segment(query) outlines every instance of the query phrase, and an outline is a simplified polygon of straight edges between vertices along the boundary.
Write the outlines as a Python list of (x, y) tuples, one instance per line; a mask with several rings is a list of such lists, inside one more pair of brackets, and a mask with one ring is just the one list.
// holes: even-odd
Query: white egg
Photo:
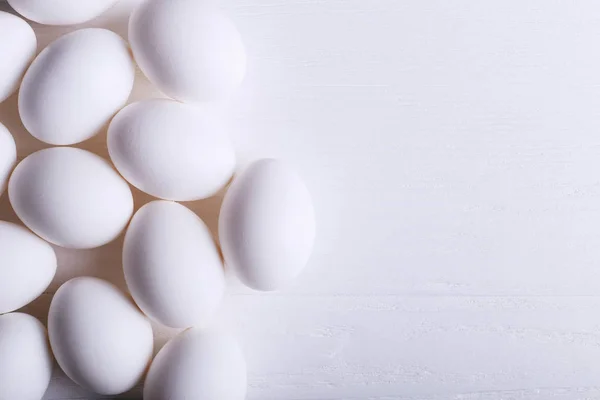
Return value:
[(3, 193), (10, 175), (17, 161), (17, 155), (16, 146), (13, 137), (5, 126), (0, 123), (0, 196)]
[(10, 5), (20, 14), (26, 18), (45, 25), (69, 25), (82, 23), (90, 20), (98, 16), (106, 11), (118, 1), (116, 0), (81, 0), (77, 1), (69, 0), (7, 0)]
[(27, 68), (33, 59), (37, 49), (37, 40), (34, 32), (27, 22), (20, 18), (11, 14), (0, 11), (0, 53), (2, 61), (0, 63), (0, 103), (7, 99), (10, 95), (16, 91)]
[(163, 199), (181, 201), (190, 201), (209, 197), (214, 194), (226, 184), (233, 174), (235, 166), (235, 154), (231, 143), (218, 118), (206, 110), (201, 109), (169, 100), (150, 100), (132, 104), (120, 111), (110, 124), (108, 132), (108, 147), (111, 159), (121, 174), (133, 185), (145, 192)]
[(234, 338), (227, 334), (212, 332), (207, 332), (196, 329), (188, 329), (175, 337), (165, 345), (157, 355), (152, 363), (145, 382), (143, 394), (144, 400), (187, 399), (228, 400), (244, 400), (246, 393), (247, 378), (245, 361), (242, 351)]
[(50, 245), (24, 228), (8, 222), (0, 221), (0, 314), (13, 311), (26, 305), (41, 295), (51, 282), (55, 274), (57, 266), (57, 260), (54, 251)]
[(42, 324), (35, 318), (29, 315), (21, 313), (0, 314), (0, 400), (41, 400), (49, 384), (53, 366), (52, 355), (49, 348), (46, 330)]
[(48, 328), (50, 341), (56, 360), (67, 376), (82, 387), (102, 395), (113, 395), (125, 392), (134, 387), (142, 378), (151, 360), (153, 349), (153, 335), (150, 323), (127, 296), (113, 285), (101, 279), (89, 277), (80, 277), (69, 280), (60, 287), (51, 302), (48, 320)]
[(42, 150), (30, 155), (18, 164), (10, 178), (8, 191), (10, 202), (17, 215), (26, 226), (47, 241), (63, 247), (81, 249), (98, 247), (112, 241), (123, 231), (133, 212), (133, 200), (130, 188), (107, 161), (96, 155), (84, 150), (66, 147), (57, 147)]
[(244, 46), (239, 33), (231, 20), (220, 11), (205, 1), (189, 0), (148, 0), (140, 5), (132, 14), (129, 25), (129, 38), (136, 61), (149, 80), (168, 96), (184, 102), (197, 102), (218, 99), (227, 95), (240, 85), (244, 77), (246, 68), (246, 58)]
[(59, 38), (46, 47), (35, 59), (25, 74), (19, 94), (19, 112), (25, 128), (35, 137), (44, 142), (55, 145), (68, 145), (86, 140), (98, 133), (125, 104), (133, 87), (135, 67), (126, 42), (119, 35), (104, 29), (83, 29), (68, 34)]
[(234, 181), (225, 196), (219, 217), (219, 235), (226, 266), (232, 268), (243, 283), (252, 288), (259, 290), (276, 290), (290, 281), (303, 269), (311, 254), (315, 235), (315, 222), (314, 211), (310, 194), (299, 176), (281, 161), (270, 159), (263, 159), (252, 164)]
[(205, 325), (217, 308), (223, 296), (225, 283), (221, 259), (210, 232), (202, 220), (187, 208), (174, 202), (162, 201), (154, 201), (144, 206), (134, 215), (125, 237), (123, 253), (123, 266), (128, 288), (135, 301), (145, 314), (157, 321), (170, 327), (183, 328), (200, 325)]

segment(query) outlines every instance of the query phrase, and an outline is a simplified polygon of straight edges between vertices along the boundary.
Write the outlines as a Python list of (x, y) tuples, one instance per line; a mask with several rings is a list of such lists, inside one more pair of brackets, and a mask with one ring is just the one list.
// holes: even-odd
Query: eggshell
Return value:
[(57, 266), (56, 256), (51, 246), (24, 228), (8, 222), (0, 221), (0, 314), (13, 311), (26, 305), (41, 295), (51, 282), (55, 274)]
[(125, 104), (133, 87), (135, 67), (126, 42), (119, 35), (104, 29), (83, 29), (68, 34), (59, 38), (46, 47), (33, 62), (24, 76), (18, 99), (20, 116), (25, 127), (36, 138), (44, 142), (55, 145), (68, 145), (86, 140), (98, 133)]
[(216, 310), (223, 296), (225, 284), (220, 256), (209, 230), (198, 216), (182, 205), (167, 201), (155, 201), (145, 205), (134, 215), (128, 228), (123, 249), (123, 268), (128, 287), (134, 300), (146, 315), (162, 324), (176, 328), (186, 328), (194, 325), (205, 324)]
[(17, 160), (17, 152), (15, 143), (13, 137), (5, 126), (0, 123), (0, 196), (3, 193), (11, 172), (15, 165)]
[(51, 346), (58, 363), (68, 377), (84, 388), (103, 395), (112, 395), (122, 393), (131, 389), (140, 381), (151, 359), (153, 350), (153, 336), (150, 323), (128, 298), (113, 285), (101, 279), (89, 277), (79, 277), (70, 280), (60, 287), (51, 302), (48, 320), (48, 328)]
[(196, 329), (189, 329), (179, 334), (165, 345), (158, 354), (152, 363), (145, 382), (143, 396), (144, 400), (187, 399), (241, 400), (245, 399), (247, 382), (245, 361), (242, 351), (234, 338), (227, 334), (212, 332), (206, 332)]
[(227, 95), (241, 83), (244, 77), (246, 68), (246, 58), (244, 46), (239, 33), (230, 19), (220, 11), (205, 1), (189, 0), (148, 0), (140, 5), (132, 14), (129, 26), (129, 38), (136, 61), (149, 80), (170, 97), (185, 102), (197, 102), (218, 99)]
[(117, 0), (7, 0), (10, 5), (21, 15), (33, 21), (46, 25), (69, 25), (82, 23), (92, 19), (106, 11), (115, 4)]
[(202, 199), (213, 195), (226, 184), (233, 174), (235, 166), (235, 154), (230, 141), (220, 121), (208, 111), (169, 100), (150, 100), (132, 104), (120, 111), (111, 123), (108, 132), (108, 147), (111, 159), (121, 174), (132, 184), (141, 190), (154, 196), (168, 200), (187, 201)]
[(27, 22), (20, 18), (9, 13), (0, 11), (0, 56), (2, 60), (0, 63), (0, 103), (7, 99), (10, 95), (16, 91), (27, 68), (35, 56), (37, 48), (37, 40), (34, 32)]
[(21, 313), (0, 314), (0, 400), (41, 400), (50, 382), (53, 364), (45, 328), (37, 319), (29, 315)]
[(221, 260), (217, 249), (209, 230), (199, 217), (185, 207), (176, 203), (164, 201), (154, 201), (142, 207), (134, 216), (126, 233), (123, 252), (123, 266), (128, 288), (138, 306), (147, 315), (162, 324), (173, 327), (182, 328), (206, 323), (215, 311), (222, 299), (225, 286)]
[(63, 247), (81, 249), (98, 247), (115, 239), (125, 227), (133, 212), (133, 199), (129, 186), (105, 160), (87, 151), (74, 148), (63, 147), (45, 149), (32, 154), (19, 163), (10, 178), (8, 193), (11, 204), (17, 215), (26, 226), (47, 241)]
[(314, 210), (309, 192), (299, 176), (281, 161), (270, 159), (263, 159), (252, 164), (234, 181), (225, 196), (220, 214), (219, 225), (220, 242), (227, 267), (231, 267), (243, 283), (252, 288), (259, 290), (275, 290), (286, 284), (298, 274), (308, 261), (312, 250), (315, 234), (315, 223)]

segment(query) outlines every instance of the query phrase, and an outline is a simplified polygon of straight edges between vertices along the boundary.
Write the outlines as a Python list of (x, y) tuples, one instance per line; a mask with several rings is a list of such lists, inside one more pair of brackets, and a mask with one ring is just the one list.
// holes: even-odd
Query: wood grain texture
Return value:
[[(216, 323), (230, 327), (241, 339), (249, 363), (249, 400), (600, 400), (600, 6), (597, 1), (513, 0), (490, 2), (463, 0), (222, 0), (242, 32), (250, 58), (247, 81), (231, 101), (215, 108), (229, 120), (241, 167), (254, 159), (267, 156), (286, 158), (298, 168), (313, 193), (318, 219), (318, 241), (310, 265), (295, 283), (277, 294), (258, 294), (245, 289), (231, 276), (227, 297)], [(51, 295), (66, 278), (86, 274), (108, 279), (125, 289), (120, 262), (121, 239), (99, 249), (84, 251), (57, 250), (61, 265), (49, 292), (25, 309), (45, 321)], [(26, 133), (16, 117), (16, 96), (0, 106), (0, 119), (16, 137), (20, 159), (43, 146)], [(57, 369), (46, 400), (98, 398), (75, 386)], [(90, 25), (108, 27), (125, 36), (128, 12), (137, 0), (125, 0)], [(220, 196), (188, 204), (215, 232)], [(35, 27), (41, 47), (71, 28)], [(139, 73), (132, 99), (159, 95)], [(105, 134), (79, 145), (106, 157)], [(5, 195), (0, 198), (0, 218), (15, 220)], [(176, 332), (156, 327), (157, 348)], [(151, 199), (136, 191), (136, 208)], [(139, 388), (119, 398), (141, 399)]]

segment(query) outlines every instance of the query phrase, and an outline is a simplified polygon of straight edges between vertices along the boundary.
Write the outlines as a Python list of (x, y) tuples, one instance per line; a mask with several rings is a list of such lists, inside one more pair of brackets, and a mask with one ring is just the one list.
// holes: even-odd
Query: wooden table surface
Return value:
[[(229, 122), (241, 167), (254, 159), (268, 156), (285, 158), (297, 167), (313, 194), (318, 218), (318, 238), (313, 258), (298, 280), (280, 292), (263, 294), (245, 289), (230, 275), (227, 296), (215, 322), (233, 330), (239, 337), (248, 360), (249, 378), (248, 400), (506, 400), (510, 399), (553, 400), (600, 399), (600, 9), (598, 1), (521, 0), (487, 1), (453, 0), (222, 0), (243, 35), (250, 58), (247, 81), (230, 102), (214, 106)], [(45, 322), (51, 295), (64, 280), (88, 274), (106, 279), (125, 289), (120, 257), (122, 238), (101, 248), (87, 251), (57, 250), (60, 268), (48, 292), (25, 309)], [(15, 95), (0, 107), (0, 119), (16, 137), (19, 159), (45, 146), (24, 131), (17, 115)], [(45, 400), (97, 398), (70, 382), (57, 368)], [(90, 25), (106, 27), (126, 37), (127, 14), (137, 0), (125, 0)], [(204, 201), (188, 203), (215, 232), (220, 195)], [(61, 34), (74, 29), (34, 26), (41, 48)], [(139, 73), (132, 100), (159, 95)], [(79, 146), (106, 157), (105, 132)], [(0, 199), (0, 219), (16, 220), (5, 194)], [(157, 348), (176, 332), (156, 326)], [(135, 191), (136, 209), (151, 199)], [(139, 388), (118, 398), (141, 399)]]

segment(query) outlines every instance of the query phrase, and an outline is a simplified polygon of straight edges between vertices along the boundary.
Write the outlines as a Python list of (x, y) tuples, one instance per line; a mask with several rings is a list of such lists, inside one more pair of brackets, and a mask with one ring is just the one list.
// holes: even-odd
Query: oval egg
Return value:
[(242, 351), (234, 338), (229, 335), (212, 332), (206, 332), (196, 329), (188, 329), (172, 339), (162, 348), (153, 361), (145, 381), (143, 396), (144, 400), (185, 399), (243, 400), (245, 398), (247, 381), (245, 360)]
[(276, 290), (290, 281), (300, 272), (307, 262), (311, 254), (315, 235), (315, 218), (311, 197), (306, 187), (298, 175), (281, 161), (270, 159), (263, 159), (252, 164), (234, 181), (225, 196), (219, 218), (219, 237), (226, 266), (232, 268), (243, 283), (252, 288), (259, 290)]
[(51, 302), (48, 320), (48, 330), (52, 350), (58, 363), (68, 377), (81, 386), (96, 393), (104, 395), (113, 395), (125, 392), (134, 387), (142, 378), (151, 359), (153, 350), (153, 335), (150, 323), (136, 307), (130, 299), (113, 285), (101, 279), (89, 277), (80, 277), (69, 280), (60, 287)]
[(228, 95), (243, 81), (246, 68), (246, 60), (245, 49), (239, 33), (231, 20), (219, 10), (204, 1), (174, 0), (148, 0), (140, 5), (132, 14), (129, 25), (129, 38), (136, 61), (149, 80), (168, 96), (183, 102), (198, 102), (218, 99)]
[(2, 62), (0, 62), (0, 103), (7, 99), (10, 95), (16, 91), (27, 68), (35, 56), (37, 48), (37, 40), (34, 32), (30, 25), (22, 19), (9, 13), (0, 11), (0, 54), (2, 58)]
[(42, 150), (30, 155), (18, 164), (10, 178), (8, 191), (10, 202), (16, 214), (27, 227), (44, 239), (59, 246), (80, 249), (99, 247), (113, 240), (123, 231), (133, 212), (133, 200), (130, 188), (107, 161), (94, 154), (84, 150), (66, 147), (57, 147)]
[(206, 323), (217, 308), (223, 296), (225, 283), (220, 255), (208, 228), (198, 216), (182, 205), (166, 201), (154, 201), (144, 206), (134, 215), (125, 237), (123, 252), (123, 266), (128, 288), (138, 306), (146, 315), (159, 322), (170, 327), (183, 328)]
[(20, 14), (26, 18), (45, 25), (69, 25), (82, 23), (92, 19), (106, 11), (118, 1), (116, 0), (85, 0), (81, 1), (65, 0), (7, 0), (10, 5)]
[(41, 400), (49, 384), (53, 367), (52, 355), (49, 348), (46, 330), (40, 321), (30, 315), (21, 313), (8, 313), (0, 316), (0, 400)]
[(44, 142), (55, 145), (67, 145), (77, 143), (90, 138), (99, 132), (110, 120), (117, 111), (125, 105), (133, 86), (135, 69), (127, 44), (120, 36), (108, 30), (91, 28), (80, 30), (64, 35), (47, 46), (35, 59), (25, 74), (20, 90), (18, 102), (20, 115), (25, 128), (35, 137)]
[(57, 260), (54, 251), (50, 245), (21, 226), (0, 220), (0, 253), (1, 257), (0, 268), (0, 314), (16, 310), (28, 304), (42, 294), (51, 282), (55, 274), (57, 266)]
[(225, 185), (232, 176), (235, 166), (235, 154), (230, 141), (219, 120), (205, 110), (168, 100), (150, 100), (131, 104), (118, 113), (109, 126), (107, 143), (111, 159), (120, 173), (133, 185), (145, 192), (163, 199), (181, 201), (190, 201), (210, 197)]
[(4, 191), (10, 175), (17, 161), (17, 152), (15, 143), (13, 137), (5, 126), (0, 123), (0, 196)]

